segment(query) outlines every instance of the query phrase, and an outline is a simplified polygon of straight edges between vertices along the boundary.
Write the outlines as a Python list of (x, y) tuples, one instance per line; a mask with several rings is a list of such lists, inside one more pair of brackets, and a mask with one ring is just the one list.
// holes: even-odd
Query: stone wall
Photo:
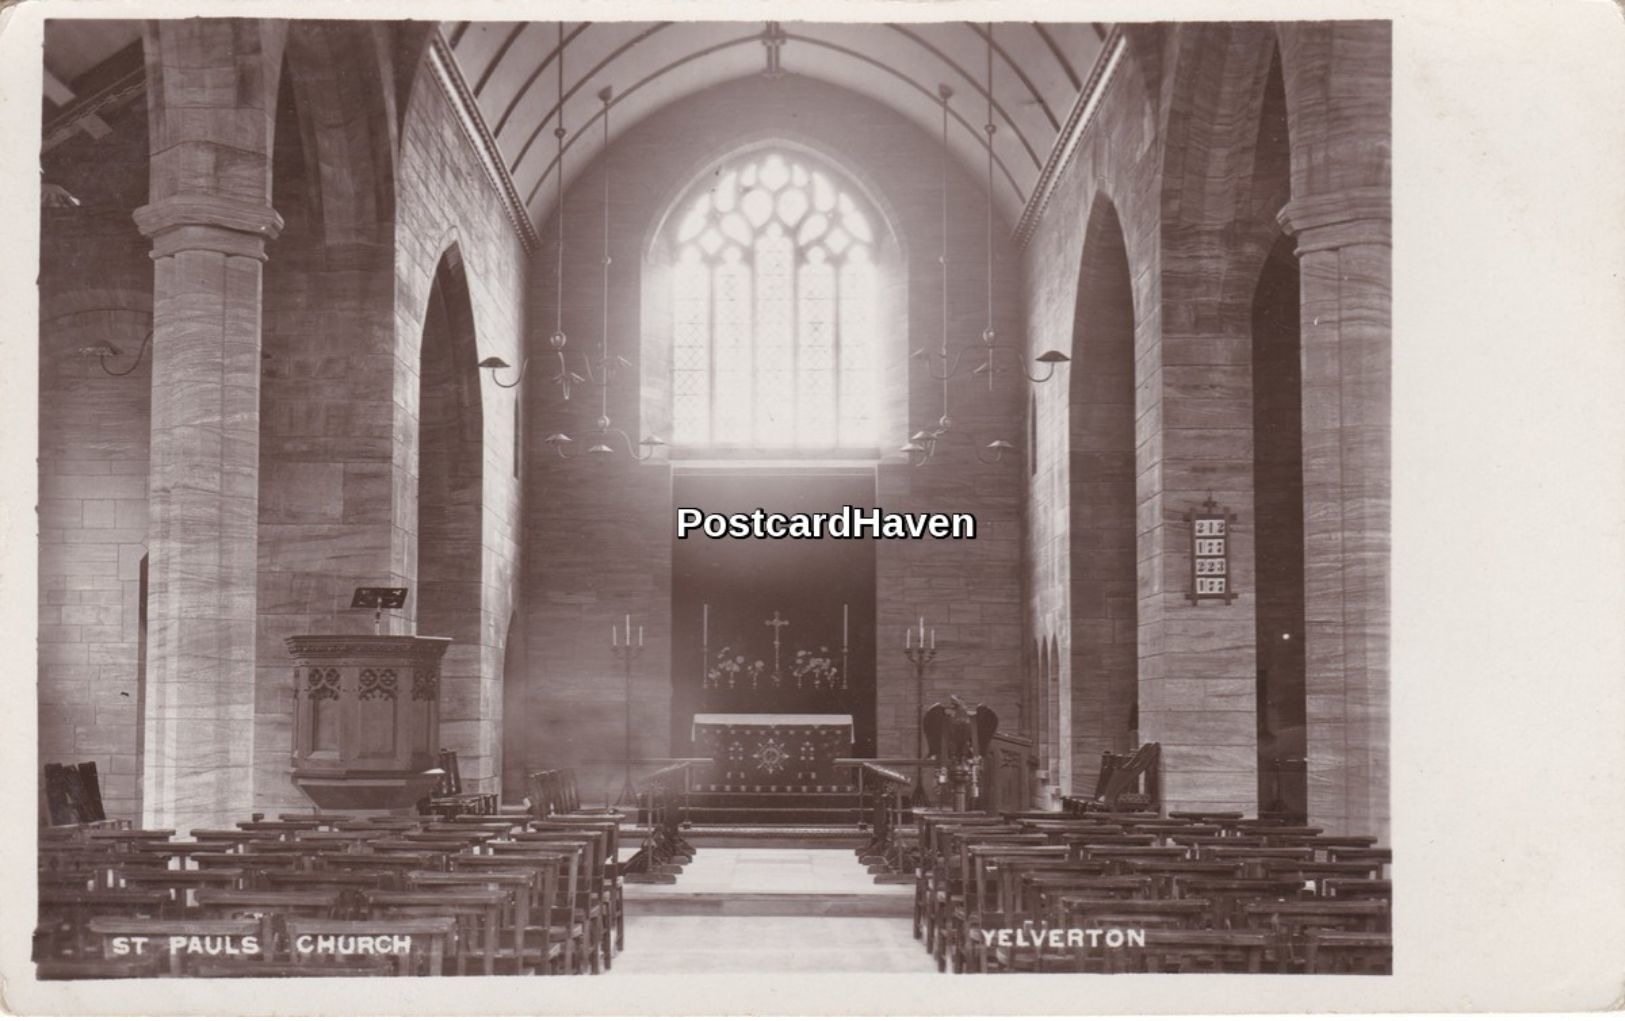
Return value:
[[(1253, 355), (1253, 298), (1266, 256), (1300, 207), (1309, 226), (1359, 224), (1324, 243), (1346, 258), (1365, 259), (1358, 292), (1321, 290), (1321, 312), (1311, 312), (1313, 281), (1304, 281), (1303, 520), (1308, 523), (1306, 579), (1275, 578), (1271, 606), (1286, 598), (1308, 603), (1309, 692), (1310, 816), (1322, 824), (1385, 830), (1386, 772), (1386, 456), (1387, 28), (1379, 24), (1128, 26), (1124, 55), (1025, 252), (1029, 354), (1086, 340), (1088, 319), (1117, 315), (1115, 308), (1095, 307), (1091, 225), (1106, 202), (1120, 225), (1133, 293), (1138, 654), (1135, 736), (1163, 744), (1166, 797), (1172, 808), (1257, 809), (1259, 585), (1255, 557), (1254, 387), (1296, 384), (1289, 367)], [(1077, 455), (1067, 442), (1068, 384), (1038, 388), (1034, 414), (1038, 439), (1027, 499), (1026, 627), (1032, 649), (1059, 638), (1059, 687), (1048, 700), (1059, 720), (1043, 761), (1052, 789), (1088, 791), (1100, 746), (1111, 746), (1116, 722), (1086, 675), (1101, 653), (1079, 629), (1089, 612), (1078, 600), (1100, 577), (1079, 577)], [(1188, 512), (1209, 496), (1238, 515), (1230, 543), (1233, 602), (1194, 605), (1185, 597), (1190, 569)], [(1331, 384), (1336, 368), (1321, 372), (1323, 390), (1346, 401), (1343, 421), (1328, 419), (1316, 394), (1311, 324), (1326, 334), (1332, 307), (1383, 311), (1355, 314), (1363, 384)], [(1320, 449), (1372, 451), (1340, 484), (1321, 465)], [(1273, 60), (1281, 62), (1290, 143), (1279, 136), (1280, 97), (1265, 101)], [(1336, 536), (1355, 540), (1355, 563), (1315, 554), (1332, 548)], [(1277, 479), (1270, 454), (1269, 500), (1291, 498), (1292, 479)], [(1352, 426), (1370, 434), (1353, 448), (1333, 439)], [(1357, 674), (1356, 688), (1339, 697), (1331, 688)], [(1336, 193), (1322, 204), (1302, 197), (1322, 188)], [(1329, 620), (1315, 624), (1318, 591)]]
[(151, 326), (152, 266), (130, 213), (146, 198), (147, 120), (140, 102), (108, 119), (111, 133), (98, 140), (82, 134), (44, 155), (45, 179), (65, 187), (82, 205), (42, 210), (40, 287), (41, 317), (39, 452), (40, 617), (38, 686), (40, 763), (95, 761), (108, 815), (134, 817), (140, 810), (139, 705), (142, 695), (142, 559), (145, 555), (151, 352), (127, 375), (114, 379), (79, 349), (109, 343), (121, 352), (105, 362), (111, 372), (131, 369)]
[[(646, 377), (622, 376), (611, 393), (611, 420), (636, 438), (660, 425), (668, 347), (656, 230), (661, 218), (701, 171), (741, 147), (777, 138), (810, 147), (850, 173), (878, 204), (898, 236), (886, 292), (888, 387), (877, 492), (886, 509), (969, 511), (978, 516), (979, 538), (961, 545), (897, 542), (880, 544), (877, 563), (878, 745), (882, 755), (913, 753), (914, 677), (900, 650), (904, 628), (924, 614), (936, 629), (939, 650), (926, 701), (954, 693), (980, 698), (1013, 722), (1020, 714), (1020, 458), (984, 467), (973, 458), (968, 438), (1020, 440), (1022, 388), (1008, 374), (990, 399), (983, 377), (966, 375), (952, 389), (956, 430), (936, 464), (910, 469), (895, 452), (907, 432), (933, 423), (940, 413), (940, 385), (925, 380), (907, 352), (940, 344), (939, 221), (935, 139), (887, 109), (831, 86), (792, 76), (768, 84), (752, 78), (725, 84), (673, 104), (616, 139), (607, 154), (575, 176), (566, 198), (565, 328), (573, 358), (596, 354), (601, 310), (602, 174), (610, 173), (613, 190), (611, 344), (646, 369)], [(552, 251), (535, 261), (528, 347), (534, 363), (526, 382), (525, 578), (526, 718), (522, 755), (531, 767), (619, 759), (622, 736), (622, 684), (607, 646), (610, 626), (628, 613), (645, 627), (646, 650), (636, 669), (634, 756), (669, 755), (670, 711), (671, 462), (662, 457), (643, 464), (561, 461), (539, 439), (556, 431), (580, 437), (598, 415), (597, 390), (580, 389), (567, 406), (548, 380), (555, 368), (545, 343), (555, 327)], [(949, 349), (978, 343), (984, 324), (984, 232), (980, 181), (951, 167)], [(997, 326), (1007, 343), (1019, 343), (1021, 318), (1016, 300), (1019, 268), (1001, 223), (995, 229)], [(583, 778), (588, 797), (619, 786), (619, 768), (607, 765)], [(557, 225), (549, 222), (541, 234), (550, 243)]]
[[(406, 107), (400, 145), (395, 256), (395, 463), (393, 567), (402, 584), (414, 584), (420, 571), (416, 559), (419, 355), (431, 287), (446, 252), (455, 244), (473, 326), (473, 350), (457, 349), (457, 372), (470, 371), (477, 360), (494, 355), (518, 366), (527, 311), (530, 261), (440, 84), (426, 66), (420, 68)], [(438, 575), (477, 579), (479, 630), (452, 653), (465, 681), (443, 690), (441, 743), (457, 753), (465, 789), (496, 790), (502, 770), (504, 655), (510, 619), (518, 598), (520, 479), (516, 477), (514, 455), (517, 390), (502, 389), (482, 370), (479, 381), (481, 473), (479, 563), (438, 570)]]

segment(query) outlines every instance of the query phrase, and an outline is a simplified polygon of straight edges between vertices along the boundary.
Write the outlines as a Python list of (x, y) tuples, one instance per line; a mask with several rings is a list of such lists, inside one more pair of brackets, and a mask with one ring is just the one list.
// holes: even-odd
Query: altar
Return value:
[(835, 759), (852, 755), (853, 717), (848, 714), (787, 714), (697, 713), (693, 718), (691, 735), (697, 755), (712, 757), (714, 766), (699, 777), (696, 789), (703, 791), (786, 793), (825, 793), (845, 790), (852, 782), (836, 768)]

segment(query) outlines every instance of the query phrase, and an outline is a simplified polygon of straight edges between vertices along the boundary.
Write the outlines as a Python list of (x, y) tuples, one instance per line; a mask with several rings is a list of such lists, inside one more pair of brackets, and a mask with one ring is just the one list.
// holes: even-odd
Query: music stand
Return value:
[(382, 609), (399, 609), (404, 607), (408, 589), (404, 587), (395, 588), (389, 587), (357, 587), (354, 592), (351, 608), (372, 608), (375, 612), (375, 634), (381, 634)]

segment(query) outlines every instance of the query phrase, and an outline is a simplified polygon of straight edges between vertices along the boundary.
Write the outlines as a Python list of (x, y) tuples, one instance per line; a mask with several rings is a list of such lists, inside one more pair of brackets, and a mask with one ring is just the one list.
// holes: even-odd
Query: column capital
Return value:
[(283, 219), (269, 206), (213, 195), (175, 194), (135, 209), (134, 219), (139, 230), (154, 243), (150, 256), (156, 259), (183, 251), (208, 251), (265, 260), (264, 243), (278, 236), (283, 225)]
[(1292, 199), (1278, 214), (1277, 219), (1283, 229), (1297, 238), (1297, 255), (1360, 244), (1391, 245), (1391, 190), (1385, 186), (1355, 188)]

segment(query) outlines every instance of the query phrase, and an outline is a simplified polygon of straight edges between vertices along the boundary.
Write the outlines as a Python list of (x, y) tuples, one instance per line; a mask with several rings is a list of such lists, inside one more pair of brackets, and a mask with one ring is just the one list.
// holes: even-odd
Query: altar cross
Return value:
[(773, 618), (764, 622), (764, 626), (768, 626), (774, 629), (773, 645), (774, 649), (774, 660), (773, 677), (779, 676), (780, 666), (780, 629), (791, 624), (789, 620), (781, 618), (779, 611), (775, 610)]

